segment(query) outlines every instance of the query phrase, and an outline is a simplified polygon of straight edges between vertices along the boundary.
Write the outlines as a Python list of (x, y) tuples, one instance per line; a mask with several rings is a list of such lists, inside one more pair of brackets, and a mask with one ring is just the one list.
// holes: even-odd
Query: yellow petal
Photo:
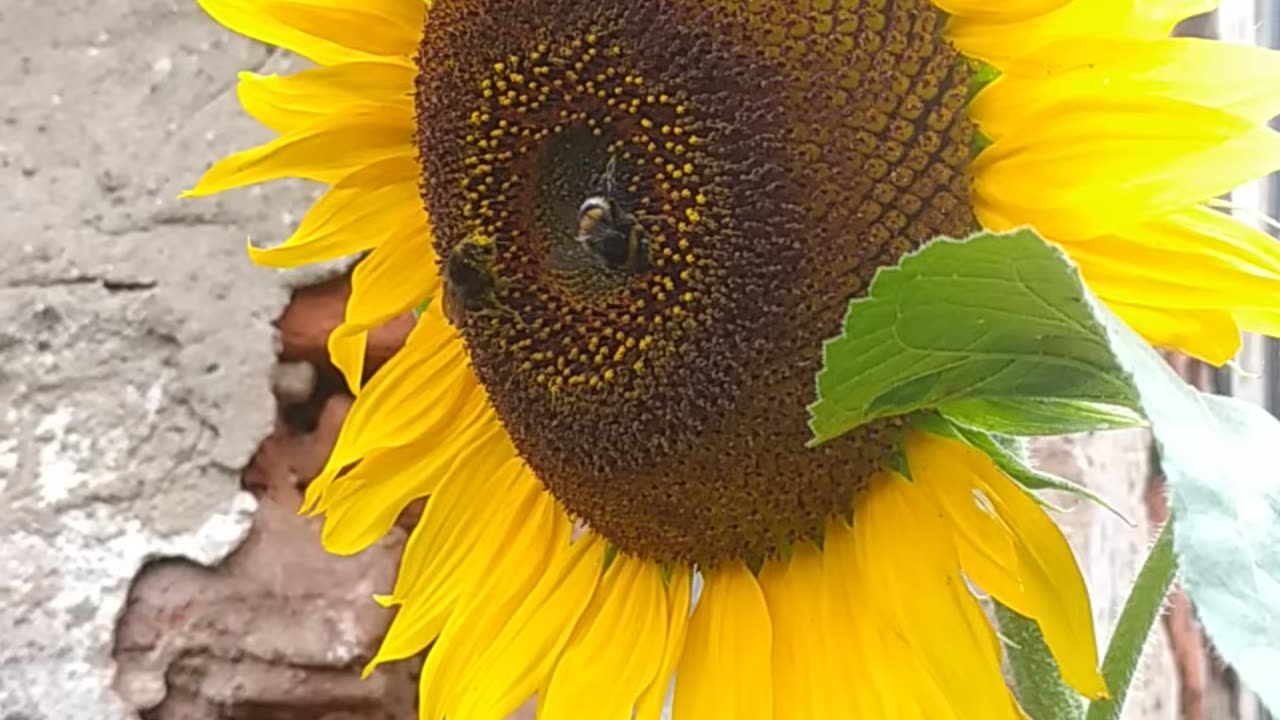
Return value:
[(1048, 239), (1058, 241), (1095, 237), (1127, 228), (1147, 218), (1164, 215), (1214, 197), (1280, 166), (1280, 134), (1220, 111), (1162, 98), (1115, 98), (1093, 97), (1055, 105), (1052, 112), (1040, 112), (981, 152), (973, 163), (975, 212), (985, 228), (1001, 231), (1028, 224)]
[(348, 108), (343, 113), (326, 116), (314, 122), (301, 126), (262, 146), (230, 155), (212, 166), (194, 188), (184, 193), (185, 197), (204, 196), (247, 185), (289, 177), (306, 179), (332, 184), (360, 168), (391, 157), (413, 157), (414, 149), (412, 116), (407, 117), (395, 107), (367, 104)]
[(1057, 103), (1070, 103), (1093, 96), (1134, 97), (1159, 96), (1223, 110), (1255, 124), (1265, 123), (1280, 111), (1280, 52), (1261, 47), (1238, 45), (1193, 38), (1169, 38), (1152, 41), (1108, 38), (1074, 38), (1053, 44), (1012, 62), (1000, 77), (972, 99), (968, 111), (989, 139), (1007, 135), (1027, 119)]
[(1175, 25), (1183, 20), (1194, 16), (1212, 12), (1217, 9), (1220, 4), (1221, 0), (1131, 0), (1135, 10), (1140, 16), (1153, 19), (1158, 22), (1167, 23), (1170, 32)]
[[(873, 562), (869, 562), (857, 532), (838, 521), (831, 525), (824, 542), (824, 554), (833, 574), (829, 586), (833, 590), (831, 610), (845, 616), (842, 623), (853, 631), (849, 636), (852, 651), (863, 682), (854, 695), (862, 713), (856, 717), (880, 718), (901, 718), (905, 720), (958, 720), (950, 702), (923, 662), (921, 655), (898, 629), (895, 621), (882, 611), (887, 599), (879, 591)], [(870, 484), (883, 482), (886, 477), (876, 476)]]
[[(957, 718), (1003, 718), (1018, 720), (1001, 672), (999, 650), (995, 635), (959, 572), (956, 550), (947, 527), (939, 521), (937, 509), (924, 489), (894, 473), (872, 481), (860, 496), (853, 517), (859, 560), (867, 570), (867, 591), (884, 624), (885, 635), (896, 635), (906, 643), (927, 679), (931, 680), (948, 704), (950, 714)], [(902, 536), (902, 528), (912, 528), (909, 542)]]
[[(631, 720), (633, 708), (640, 694), (652, 680), (661, 663), (667, 624), (666, 596), (660, 571), (653, 562), (619, 555), (606, 572), (588, 610), (583, 615), (552, 673), (548, 686), (539, 699), (538, 720), (576, 720), (582, 717), (585, 708), (591, 708), (591, 718), (601, 720)], [(630, 641), (619, 643), (619, 631), (626, 633)]]
[(1231, 254), (1234, 248), (1215, 245), (1214, 237), (1198, 236), (1201, 248), (1179, 246), (1180, 228), (1167, 223), (1143, 225), (1132, 233), (1067, 244), (1066, 248), (1092, 290), (1154, 344), (1183, 349), (1218, 365), (1233, 356), (1240, 342), (1234, 317), (1239, 312), (1271, 313), (1280, 294), (1280, 276), (1268, 267), (1249, 266)]
[(412, 98), (415, 67), (406, 60), (386, 59), (346, 63), (329, 67), (313, 68), (285, 76), (273, 75), (265, 76), (250, 72), (240, 72), (237, 95), (245, 111), (265, 126), (279, 133), (284, 133), (338, 111), (350, 105), (373, 103), (390, 106), (401, 106), (406, 115), (413, 116)]
[(986, 22), (1008, 22), (1023, 20), (1054, 11), (1068, 4), (1071, 0), (1013, 0), (994, 4), (988, 0), (934, 0), (933, 4), (940, 8), (950, 16), (959, 16), (969, 18), (980, 19)]
[(1193, 207), (1148, 221), (1115, 235), (1065, 242), (1063, 248), (1079, 266), (1090, 287), (1139, 333), (1158, 346), (1179, 349), (1216, 365), (1227, 361), (1239, 350), (1239, 328), (1272, 335), (1280, 331), (1273, 306), (1280, 289), (1280, 241), (1221, 212), (1202, 207)]
[(388, 361), (360, 392), (344, 422), (326, 467), (312, 484), (329, 481), (341, 471), (376, 448), (402, 446), (443, 433), (453, 426), (457, 413), (473, 401), (472, 396), (484, 393), (468, 364), (463, 346), (444, 318), (427, 311), (410, 333), (404, 347)]
[(1176, 349), (1214, 365), (1222, 365), (1235, 356), (1241, 345), (1239, 329), (1232, 313), (1224, 310), (1202, 309), (1187, 309), (1171, 310), (1160, 307), (1124, 303), (1100, 295), (1110, 308), (1134, 330), (1155, 346), (1170, 349)]
[(409, 0), (361, 0), (357, 5), (348, 0), (273, 0), (263, 3), (263, 11), (283, 23), (315, 37), (373, 55), (410, 57), (416, 52), (423, 25), (426, 3)]
[[(1017, 555), (1017, 575), (1022, 591), (1010, 599), (1022, 607), (1015, 610), (1037, 621), (1066, 682), (1090, 698), (1104, 697), (1107, 691), (1099, 673), (1092, 612), (1082, 576), (1070, 548), (1060, 530), (1028, 494), (1004, 475), (984, 453), (960, 442), (914, 431), (907, 436), (907, 454), (915, 483), (944, 495), (947, 483), (969, 488), (974, 502), (990, 519), (986, 527), (975, 531), (980, 534), (996, 534), (1006, 527)], [(964, 565), (964, 571), (975, 583), (1005, 603), (1004, 590), (1011, 584), (1008, 578), (992, 575), (990, 566)], [(977, 526), (977, 515), (955, 513), (954, 503), (942, 503), (954, 525)]]
[(552, 566), (564, 567), (565, 557), (581, 551), (580, 547), (568, 545), (571, 523), (551, 497), (543, 492), (533, 512), (518, 518), (503, 530), (501, 539), (488, 546), (498, 551), (467, 596), (459, 599), (436, 643), (428, 654), (421, 673), (419, 717), (423, 720), (440, 720), (453, 709), (477, 660), (494, 642)]
[[(461, 463), (455, 464), (439, 491), (430, 496), (418, 525), (406, 544), (400, 569), (391, 597), (394, 602), (411, 604), (442, 590), (441, 580), (459, 571), (456, 549), (476, 547), (488, 526), (503, 525), (494, 505), (528, 505), (536, 500), (541, 487), (532, 472), (516, 454), (513, 447), (508, 446), (494, 455), (507, 458), (496, 473), (478, 473)], [(522, 498), (497, 504), (491, 499), (511, 496)]]
[(931, 493), (951, 524), (951, 530), (961, 567), (988, 593), (997, 598), (1006, 606), (1025, 616), (1034, 617), (1040, 612), (1023, 587), (1017, 551), (1009, 527), (996, 516), (979, 504), (974, 483), (965, 470), (952, 464), (946, 452), (947, 446), (921, 440), (918, 445), (912, 445), (914, 452), (910, 459), (913, 475), (920, 473), (920, 486)]
[(1240, 309), (1232, 309), (1232, 316), (1240, 330), (1276, 337), (1280, 337), (1280, 309)]
[(368, 57), (365, 53), (304, 32), (265, 11), (267, 3), (262, 0), (197, 0), (201, 6), (214, 20), (236, 32), (269, 45), (277, 46), (290, 50), (319, 64), (323, 65), (362, 60)]
[(1109, 299), (1135, 304), (1146, 304), (1171, 310), (1212, 308), (1219, 309), (1274, 307), (1280, 295), (1280, 277), (1254, 274), (1219, 265), (1210, 257), (1155, 250), (1122, 236), (1111, 236), (1088, 243), (1071, 244), (1070, 253), (1090, 288)]
[(543, 501), (543, 490), (520, 460), (508, 461), (496, 474), (450, 477), (430, 499), (404, 550), (394, 592), (383, 604), (400, 606), (376, 656), (365, 669), (366, 676), (379, 664), (403, 659), (416, 654), (437, 638), (460, 598), (468, 598), (491, 564), (507, 550), (500, 544), (507, 539), (506, 530), (533, 514)]
[[(425, 300), (438, 294), (440, 279), (428, 229), (411, 221), (413, 210), (409, 208), (410, 218), (408, 229), (386, 239), (355, 267), (351, 280), (351, 294), (346, 306), (344, 322), (331, 333), (328, 339), (329, 358), (343, 375), (353, 394), (358, 394), (363, 383), (364, 363), (368, 331), (418, 306)], [(436, 312), (423, 314), (434, 318), (441, 314), (440, 303), (434, 303)]]
[(465, 468), (467, 473), (482, 476), (493, 475), (510, 457), (510, 443), (505, 430), (499, 423), (490, 421), (474, 431), (465, 433), (467, 442), (458, 444), (458, 451), (453, 453), (412, 445), (389, 449), (372, 454), (332, 484), (324, 502), (325, 522), (321, 539), (326, 549), (335, 554), (349, 555), (363, 550), (388, 532), (409, 502), (435, 492), (452, 469)]
[(1136, 246), (1134, 251), (1151, 256), (1158, 254), (1173, 256), (1173, 262), (1184, 262), (1191, 257), (1201, 259), (1215, 274), (1224, 272), (1263, 277), (1280, 277), (1280, 242), (1266, 233), (1244, 224), (1224, 213), (1203, 207), (1192, 207), (1148, 220), (1115, 236), (1064, 241), (1060, 243), (1068, 254), (1074, 256), (1093, 250), (1095, 255), (1104, 253), (1109, 244), (1118, 242), (1121, 248)]
[[(485, 460), (484, 468), (488, 470), (490, 461), (501, 462), (493, 473), (478, 473), (463, 462), (461, 454), (452, 454), (456, 458), (440, 488), (429, 497), (420, 519), (406, 543), (390, 600), (394, 602), (410, 602), (432, 592), (429, 588), (455, 570), (448, 563), (453, 555), (450, 548), (475, 546), (482, 529), (498, 522), (497, 512), (506, 510), (510, 502), (494, 502), (492, 498), (505, 497), (516, 489), (528, 494), (541, 486), (508, 438), (488, 449), (493, 460)], [(491, 411), (483, 422), (498, 424), (498, 418)]]
[(1038, 505), (1019, 488), (992, 467), (985, 475), (1000, 512), (1018, 540), (1017, 546), (1023, 570), (1024, 586), (1028, 593), (1037, 597), (1039, 606), (1049, 607), (1056, 602), (1062, 607), (1062, 622), (1054, 622), (1050, 616), (1037, 620), (1066, 682), (1089, 699), (1100, 699), (1107, 696), (1106, 686), (1097, 668), (1096, 642), (1089, 599), (1078, 566), (1062, 533)]
[(410, 157), (393, 157), (360, 169), (342, 179), (312, 206), (295, 232), (283, 244), (262, 250), (249, 244), (248, 252), (253, 262), (270, 267), (292, 267), (345, 257), (390, 241), (392, 237), (412, 233), (427, 236), (430, 232), (418, 195), (415, 163)]
[(667, 584), (667, 627), (660, 666), (639, 698), (636, 709), (636, 720), (660, 720), (664, 704), (671, 686), (672, 675), (683, 652), (690, 609), (692, 574), (691, 568), (682, 566), (673, 570)]
[(834, 666), (847, 676), (860, 678), (858, 683), (842, 682), (831, 688), (833, 707), (842, 712), (849, 708), (845, 717), (858, 718), (919, 717), (912, 700), (920, 697), (920, 693), (899, 694), (888, 673), (894, 666), (893, 660), (880, 651), (875, 637), (879, 621), (867, 600), (868, 586), (858, 563), (853, 530), (842, 520), (836, 519), (827, 524), (822, 552), (824, 581), (821, 593), (823, 620), (827, 628), (828, 645)]
[(947, 23), (946, 36), (965, 54), (1003, 68), (1012, 60), (1064, 39), (1087, 38), (1154, 39), (1166, 36), (1177, 22), (1187, 17), (1211, 10), (1217, 5), (1217, 0), (1074, 0), (1053, 11), (1019, 20), (1007, 21), (982, 15), (951, 17)]
[[(362, 450), (344, 444), (344, 456), (359, 454), (344, 466), (333, 460), (308, 486), (302, 511), (317, 514), (330, 511), (332, 506), (343, 499), (355, 486), (345, 480), (350, 476), (359, 477), (373, 474), (389, 467), (397, 459), (415, 456), (420, 468), (441, 469), (466, 450), (474, 441), (497, 422), (493, 411), (482, 390), (474, 387), (468, 390), (465, 384), (471, 377), (469, 368), (461, 368), (452, 373), (442, 376), (443, 380), (424, 401), (433, 402), (429, 414), (423, 416), (424, 423), (440, 425), (439, 429), (427, 439), (407, 443), (373, 447)], [(459, 383), (449, 384), (449, 376), (459, 379)], [(361, 470), (361, 466), (371, 461), (371, 469)], [(342, 472), (358, 459), (358, 464)]]
[(1140, 230), (1127, 235), (1132, 241), (1145, 243), (1171, 251), (1199, 254), (1239, 269), (1280, 276), (1280, 243), (1275, 238), (1224, 213), (1205, 207), (1193, 207), (1172, 213), (1166, 217), (1153, 219)]
[(795, 547), (789, 560), (774, 559), (766, 563), (759, 577), (773, 627), (773, 716), (775, 720), (844, 720), (858, 715), (846, 688), (854, 668), (838, 665), (829, 654), (830, 641), (848, 642), (847, 636), (836, 639), (823, 617), (823, 596), (826, 591), (822, 555), (811, 543), (801, 543)]
[[(454, 711), (447, 713), (449, 717), (502, 718), (514, 711), (538, 689), (546, 686), (563, 649), (596, 590), (601, 577), (606, 544), (599, 536), (589, 532), (574, 543), (570, 551), (553, 563), (516, 612), (507, 619), (502, 630), (475, 663)], [(611, 655), (595, 658), (602, 666), (622, 654), (633, 652), (634, 648), (621, 648), (614, 642)], [(622, 626), (632, 633), (640, 629), (634, 626)], [(619, 682), (622, 677), (614, 676), (610, 682)], [(625, 692), (620, 685), (610, 690)], [(619, 625), (613, 628), (615, 640)]]
[(769, 720), (772, 716), (771, 620), (764, 597), (754, 575), (742, 563), (732, 563), (704, 573), (705, 582), (701, 597), (690, 621), (682, 658), (677, 671), (672, 720), (696, 720), (719, 717), (741, 720)]

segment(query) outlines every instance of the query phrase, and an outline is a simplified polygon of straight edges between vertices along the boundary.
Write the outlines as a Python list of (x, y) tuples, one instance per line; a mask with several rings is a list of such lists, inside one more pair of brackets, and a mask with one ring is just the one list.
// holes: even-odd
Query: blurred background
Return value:
[[(355, 558), (335, 558), (320, 550), (318, 521), (295, 516), (302, 489), (324, 463), (351, 400), (324, 353), (326, 336), (341, 320), (351, 263), (284, 273), (255, 268), (243, 253), (246, 236), (272, 243), (287, 236), (316, 193), (307, 184), (276, 183), (194, 202), (174, 199), (217, 157), (265, 141), (269, 135), (241, 113), (235, 98), (236, 71), (291, 72), (303, 61), (227, 32), (207, 18), (192, 0), (0, 0), (0, 720), (314, 720), (415, 718), (416, 662), (384, 666), (366, 682), (358, 678), (390, 618), (369, 596), (390, 587), (405, 536), (403, 528)], [(1144, 430), (1044, 441), (1034, 448), (1039, 465), (1096, 489), (1133, 522), (1063, 497), (1069, 535), (1084, 565), (1104, 643), (1165, 507), (1161, 480)], [(1150, 646), (1125, 718), (1129, 720), (1266, 720), (1256, 700), (1216, 658), (1185, 598), (1176, 593)], [(1280, 411), (1280, 344), (1249, 339), (1236, 369), (1216, 370), (1177, 357), (1169, 360), (1201, 388), (1241, 396)], [(1184, 23), (1180, 33), (1280, 46), (1280, 3), (1271, 0), (1227, 0), (1219, 12)], [(374, 369), (396, 351), (413, 321), (402, 316), (373, 334), (367, 365)], [(1265, 183), (1238, 191), (1233, 201), (1280, 216), (1280, 190)], [(399, 525), (411, 528), (417, 510), (409, 508)]]

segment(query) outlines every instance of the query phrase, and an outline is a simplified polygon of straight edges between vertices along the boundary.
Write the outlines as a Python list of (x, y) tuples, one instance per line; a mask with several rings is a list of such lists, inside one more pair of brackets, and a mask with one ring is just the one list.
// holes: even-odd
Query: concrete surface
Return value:
[(235, 71), (279, 62), (267, 49), (218, 29), (190, 0), (5, 0), (0, 5), (0, 347), (0, 716), (10, 720), (129, 718), (111, 688), (113, 630), (134, 575), (147, 559), (172, 556), (214, 564), (239, 543), (249, 528), (255, 501), (239, 489), (239, 475), (275, 419), (269, 379), (275, 361), (273, 320), (288, 301), (290, 277), (252, 267), (242, 251), (245, 235), (282, 236), (312, 190), (278, 185), (213, 201), (175, 200), (213, 157), (267, 137), (234, 104)]

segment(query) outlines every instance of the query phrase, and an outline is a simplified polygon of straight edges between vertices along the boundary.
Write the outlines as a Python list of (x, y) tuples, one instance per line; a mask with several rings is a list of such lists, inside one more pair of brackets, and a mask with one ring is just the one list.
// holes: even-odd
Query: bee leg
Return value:
[(483, 308), (474, 313), (478, 316), (503, 317), (512, 319), (521, 326), (525, 325), (524, 321), (517, 311), (497, 299), (496, 294), (490, 294), (485, 300)]
[[(497, 290), (495, 290), (490, 297), (491, 301), (490, 306), (497, 312), (502, 315), (513, 319), (521, 326), (525, 325), (523, 319), (518, 312), (505, 303), (501, 302), (497, 297)], [(499, 285), (499, 289), (505, 286), (505, 282)]]
[(634, 273), (643, 272), (649, 268), (648, 243), (647, 236), (638, 222), (632, 226), (627, 239), (627, 252), (625, 265), (628, 270)]
[(495, 313), (513, 319), (518, 325), (523, 326), (525, 324), (520, 314), (512, 308), (504, 303), (502, 303), (495, 298), (493, 305), (493, 309)]
[(475, 316), (480, 317), (488, 317), (496, 319), (501, 319), (505, 318), (513, 321), (519, 326), (524, 327), (525, 324), (521, 316), (515, 311), (508, 307), (504, 306), (499, 307), (495, 306), (476, 313)]

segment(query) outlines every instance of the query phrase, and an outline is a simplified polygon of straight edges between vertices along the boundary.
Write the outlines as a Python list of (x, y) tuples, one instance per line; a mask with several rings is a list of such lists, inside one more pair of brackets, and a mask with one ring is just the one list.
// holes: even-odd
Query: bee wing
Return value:
[(461, 329), (465, 316), (465, 312), (464, 307), (457, 296), (457, 290), (450, 284), (446, 282), (444, 290), (440, 298), (443, 313), (454, 327)]
[(615, 189), (616, 155), (611, 155), (607, 163), (604, 174), (605, 194), (611, 197), (615, 194)]

